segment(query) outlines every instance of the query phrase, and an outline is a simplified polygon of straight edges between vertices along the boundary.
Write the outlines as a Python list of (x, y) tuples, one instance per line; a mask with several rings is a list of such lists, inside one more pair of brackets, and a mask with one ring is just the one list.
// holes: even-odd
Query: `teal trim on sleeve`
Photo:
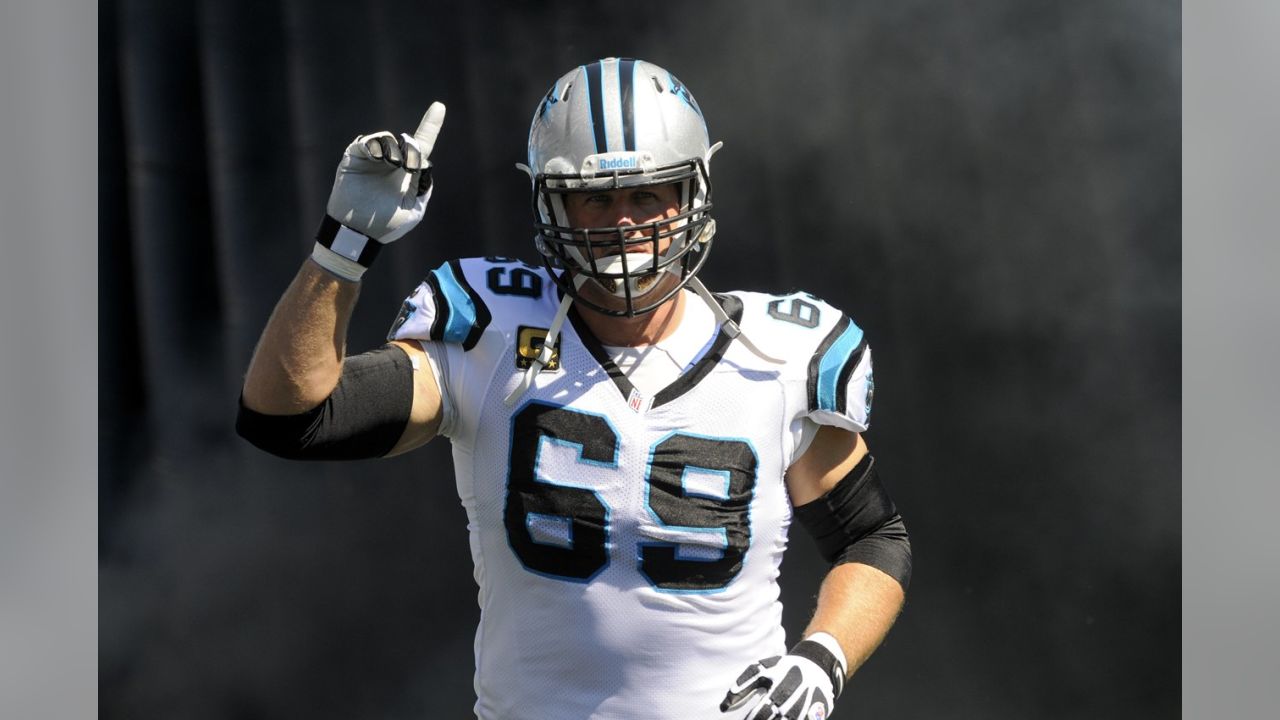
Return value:
[(843, 411), (838, 406), (839, 382), (844, 366), (859, 347), (863, 338), (863, 330), (851, 321), (844, 331), (828, 349), (819, 363), (817, 383), (817, 409), (834, 412)]

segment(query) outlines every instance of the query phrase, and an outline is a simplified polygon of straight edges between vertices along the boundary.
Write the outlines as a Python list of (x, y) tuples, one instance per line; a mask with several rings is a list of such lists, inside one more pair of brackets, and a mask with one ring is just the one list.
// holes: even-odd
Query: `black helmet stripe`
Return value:
[(591, 119), (593, 127), (596, 151), (597, 153), (607, 151), (607, 143), (605, 133), (605, 119), (603, 107), (604, 96), (602, 78), (602, 63), (598, 61), (584, 66), (588, 79), (588, 91)]
[(634, 106), (635, 102), (633, 88), (635, 59), (622, 59), (619, 64), (618, 71), (620, 83), (620, 99), (621, 103), (624, 150), (629, 151), (636, 151), (634, 123)]

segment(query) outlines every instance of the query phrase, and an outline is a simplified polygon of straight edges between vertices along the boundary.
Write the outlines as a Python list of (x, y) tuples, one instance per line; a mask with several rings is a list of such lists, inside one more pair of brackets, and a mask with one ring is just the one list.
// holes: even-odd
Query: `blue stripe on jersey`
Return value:
[(595, 143), (595, 152), (598, 153), (607, 151), (607, 142), (605, 136), (605, 119), (603, 106), (602, 67), (600, 61), (583, 66), (588, 78), (587, 87), (588, 99)]
[(472, 298), (455, 275), (453, 266), (447, 263), (432, 271), (439, 284), (443, 302), (448, 306), (448, 315), (441, 339), (447, 342), (462, 343), (467, 340), (473, 329), (477, 324), (477, 310)]
[(817, 409), (835, 412), (842, 412), (838, 406), (839, 380), (845, 365), (860, 345), (863, 337), (863, 331), (857, 325), (850, 321), (847, 327), (829, 348), (819, 363), (817, 383)]

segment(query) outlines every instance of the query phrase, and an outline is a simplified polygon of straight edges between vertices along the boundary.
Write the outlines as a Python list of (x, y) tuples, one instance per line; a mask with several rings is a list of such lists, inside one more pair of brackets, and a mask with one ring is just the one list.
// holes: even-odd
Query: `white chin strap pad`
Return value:
[[(630, 292), (632, 298), (639, 298), (659, 285), (656, 281), (643, 290), (638, 286), (640, 278), (636, 277), (650, 270), (660, 262), (665, 261), (679, 253), (688, 241), (687, 232), (675, 236), (665, 252), (657, 256), (649, 252), (631, 252), (626, 254), (626, 264), (624, 268), (622, 255), (614, 255), (596, 259), (596, 268), (602, 274), (622, 276), (625, 270), (629, 276)], [(596, 281), (604, 290), (619, 298), (627, 297), (626, 287), (615, 279), (615, 288), (609, 288), (601, 281)], [(589, 268), (590, 264), (580, 248), (570, 248), (569, 251), (582, 268)], [(679, 276), (680, 272), (679, 262), (667, 266), (663, 271)], [(698, 241), (704, 237), (709, 238), (714, 231), (714, 225), (710, 224), (699, 236)]]
[[(643, 273), (655, 264), (653, 255), (649, 253), (628, 253), (626, 258), (625, 269), (633, 273)], [(602, 273), (615, 274), (621, 274), (624, 270), (624, 262), (621, 254), (597, 259), (597, 267)]]
[[(641, 278), (635, 277), (650, 270), (655, 264), (654, 256), (650, 253), (627, 253), (626, 268), (630, 278), (625, 282), (630, 285), (630, 293), (633, 298), (640, 297), (657, 286), (656, 281), (643, 291), (639, 286)], [(623, 260), (621, 256), (612, 256), (597, 260), (597, 267), (601, 273), (612, 274), (621, 276), (624, 271)], [(625, 298), (627, 294), (627, 289), (623, 282), (615, 281), (615, 287), (611, 289), (602, 283), (598, 283), (608, 292), (619, 298)]]

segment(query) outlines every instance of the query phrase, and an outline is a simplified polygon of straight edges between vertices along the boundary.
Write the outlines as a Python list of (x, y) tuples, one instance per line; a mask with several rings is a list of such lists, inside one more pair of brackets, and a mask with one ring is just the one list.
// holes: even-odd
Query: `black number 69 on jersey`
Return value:
[[(610, 508), (596, 491), (537, 479), (538, 454), (545, 440), (578, 447), (579, 462), (606, 467), (615, 466), (620, 437), (610, 423), (601, 416), (535, 402), (520, 410), (514, 418), (504, 522), (511, 547), (523, 565), (535, 573), (575, 582), (587, 582), (609, 565)], [(654, 587), (675, 592), (710, 592), (727, 586), (739, 573), (750, 541), (749, 508), (756, 482), (757, 457), (749, 444), (740, 440), (706, 437), (676, 432), (653, 444), (643, 486), (648, 508), (664, 526), (687, 531), (716, 533), (724, 536), (724, 553), (713, 559), (682, 557), (677, 542), (644, 542), (638, 549), (639, 571)], [(685, 470), (692, 468), (726, 476), (724, 498), (690, 492), (685, 485)], [(544, 520), (565, 523), (567, 543), (555, 545), (534, 540), (530, 523)]]

